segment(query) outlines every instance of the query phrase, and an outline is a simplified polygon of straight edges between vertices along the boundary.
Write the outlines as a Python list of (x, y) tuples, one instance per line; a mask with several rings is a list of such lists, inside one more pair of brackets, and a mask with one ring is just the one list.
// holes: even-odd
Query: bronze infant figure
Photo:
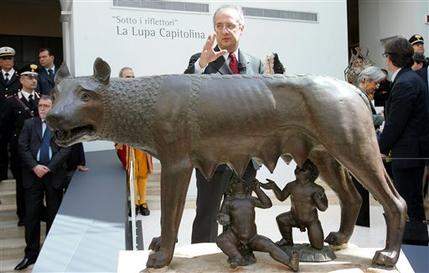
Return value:
[[(279, 262), (284, 264), (294, 271), (298, 271), (299, 267), (299, 252), (294, 252), (290, 257), (278, 246), (268, 238), (257, 234), (257, 230), (255, 222), (255, 207), (262, 208), (270, 208), (272, 205), (270, 198), (259, 188), (259, 181), (255, 179), (251, 185), (246, 186), (245, 182), (236, 177), (230, 181), (229, 192), (224, 199), (218, 217), (218, 222), (224, 226), (224, 231), (217, 238), (216, 242), (219, 248), (229, 257), (228, 261), (230, 264), (231, 268), (248, 265), (257, 262), (252, 251), (268, 252), (272, 258)], [(257, 197), (252, 197), (252, 192), (256, 193)]]
[(307, 230), (310, 243), (312, 247), (318, 250), (322, 250), (324, 243), (324, 237), (322, 227), (318, 217), (318, 210), (325, 211), (328, 207), (328, 201), (323, 188), (314, 183), (319, 174), (317, 168), (310, 160), (306, 160), (302, 167), (297, 166), (295, 170), (296, 180), (287, 184), (281, 191), (274, 181), (267, 179), (268, 183), (261, 184), (261, 188), (273, 190), (278, 200), (284, 201), (291, 195), (291, 211), (278, 215), (276, 219), (282, 238), (277, 244), (280, 246), (293, 246), (292, 227), (296, 227), (303, 231)]

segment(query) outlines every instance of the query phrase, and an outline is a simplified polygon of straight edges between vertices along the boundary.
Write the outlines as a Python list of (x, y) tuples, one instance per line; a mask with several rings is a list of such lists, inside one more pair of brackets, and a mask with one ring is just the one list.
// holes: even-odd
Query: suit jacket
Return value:
[[(23, 166), (23, 184), (24, 188), (30, 188), (37, 176), (34, 173), (32, 169), (39, 164), (37, 161), (37, 155), (42, 143), (42, 121), (39, 117), (26, 120), (19, 138), (19, 151)], [(60, 188), (64, 186), (67, 170), (66, 162), (70, 152), (70, 148), (59, 147), (54, 141), (54, 137), (51, 137), (50, 144), (52, 155), (50, 162), (47, 166), (50, 170), (50, 179), (46, 182), (51, 184), (54, 188)], [(48, 126), (45, 130), (50, 130)]]
[(428, 86), (428, 66), (425, 66), (420, 69), (416, 71), (415, 72), (423, 79), (424, 83)]
[[(264, 74), (264, 67), (262, 61), (246, 53), (239, 49), (238, 52), (238, 63), (240, 74), (246, 74), (250, 75), (257, 74)], [(219, 58), (212, 62), (208, 64), (208, 65), (203, 72), (203, 74), (233, 74), (229, 67), (226, 63), (224, 57), (220, 56)], [(190, 57), (188, 68), (183, 72), (186, 74), (194, 74), (195, 72), (194, 64), (200, 57), (201, 53), (197, 53)], [(214, 49), (216, 51), (221, 50), (216, 46)]]
[(7, 82), (4, 80), (3, 75), (0, 70), (0, 95), (5, 97), (10, 96), (16, 94), (21, 87), (21, 84), (19, 80), (19, 76), (17, 72), (15, 70), (15, 72), (11, 77), (9, 81)]
[(55, 74), (57, 70), (58, 69), (55, 69), (54, 74), (51, 78), (48, 74), (48, 73), (44, 67), (41, 67), (38, 72), (38, 85), (37, 89), (40, 93), (45, 95), (49, 95), (51, 90), (53, 89), (55, 85), (54, 80)]
[[(390, 95), (386, 103), (385, 113), (386, 121), (385, 126), (379, 140), (380, 150), (382, 153), (388, 155), (390, 150), (393, 158), (421, 158), (427, 156), (429, 147), (429, 114), (428, 109), (429, 99), (427, 86), (419, 76), (409, 68), (402, 68), (397, 75), (394, 81)], [(392, 160), (392, 166), (399, 168), (409, 168), (418, 167), (424, 164), (424, 160), (411, 160), (413, 159), (401, 160)]]
[(86, 166), (86, 162), (85, 155), (83, 145), (82, 143), (76, 143), (70, 147), (70, 153), (67, 160), (67, 167), (68, 171), (75, 171), (78, 165)]

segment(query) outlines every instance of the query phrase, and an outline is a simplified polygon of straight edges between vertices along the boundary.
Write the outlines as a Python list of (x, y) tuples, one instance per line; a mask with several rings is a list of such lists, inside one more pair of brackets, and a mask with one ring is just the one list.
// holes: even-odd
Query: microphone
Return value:
[(238, 65), (238, 69), (240, 73), (240, 74), (245, 73), (246, 73), (246, 66), (239, 62)]

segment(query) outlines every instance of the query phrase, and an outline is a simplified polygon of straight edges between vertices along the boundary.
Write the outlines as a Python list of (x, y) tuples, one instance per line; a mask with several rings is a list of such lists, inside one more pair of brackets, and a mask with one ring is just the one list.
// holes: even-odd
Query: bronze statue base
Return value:
[(300, 256), (300, 262), (328, 262), (336, 259), (337, 258), (335, 254), (331, 248), (327, 245), (326, 245), (320, 250), (314, 248), (309, 244), (295, 244), (292, 246), (281, 246), (281, 248), (284, 252), (290, 256), (293, 250), (299, 252)]
[[(266, 253), (254, 252), (257, 262), (251, 265), (231, 269), (224, 254), (219, 250), (213, 242), (176, 247), (174, 258), (169, 266), (161, 269), (145, 268), (150, 251), (121, 251), (119, 254), (118, 269), (118, 273), (137, 273), (141, 272), (148, 273), (231, 273), (263, 273), (267, 272), (274, 273), (282, 273), (289, 272), (286, 267), (275, 261)], [(324, 273), (328, 272), (345, 273), (408, 273), (414, 271), (403, 253), (402, 252), (395, 268), (389, 269), (377, 267), (372, 265), (372, 256), (377, 249), (371, 248), (362, 248), (349, 244), (349, 247), (335, 252), (337, 259), (327, 262), (319, 263), (317, 262), (300, 264), (300, 273)]]

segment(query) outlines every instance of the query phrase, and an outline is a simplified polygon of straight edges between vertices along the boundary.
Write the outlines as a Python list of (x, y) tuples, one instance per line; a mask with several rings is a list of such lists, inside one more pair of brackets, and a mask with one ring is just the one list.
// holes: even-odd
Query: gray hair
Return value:
[(51, 95), (46, 95), (44, 94), (40, 96), (39, 100), (50, 100), (52, 103), (53, 99)]
[(123, 78), (121, 77), (123, 77), (123, 73), (125, 70), (129, 70), (133, 71), (134, 70), (130, 67), (125, 67), (121, 68), (121, 69), (119, 73), (119, 77)]
[(213, 16), (213, 24), (215, 27), (215, 19), (218, 13), (226, 9), (231, 9), (237, 11), (237, 12), (239, 16), (238, 21), (240, 25), (244, 25), (244, 15), (243, 10), (241, 6), (233, 5), (226, 5), (219, 7), (215, 12)]
[(357, 81), (359, 83), (363, 82), (365, 80), (374, 81), (378, 82), (382, 80), (387, 77), (386, 76), (385, 74), (379, 67), (373, 66), (371, 66), (366, 68), (362, 71), (360, 73), (358, 76)]

